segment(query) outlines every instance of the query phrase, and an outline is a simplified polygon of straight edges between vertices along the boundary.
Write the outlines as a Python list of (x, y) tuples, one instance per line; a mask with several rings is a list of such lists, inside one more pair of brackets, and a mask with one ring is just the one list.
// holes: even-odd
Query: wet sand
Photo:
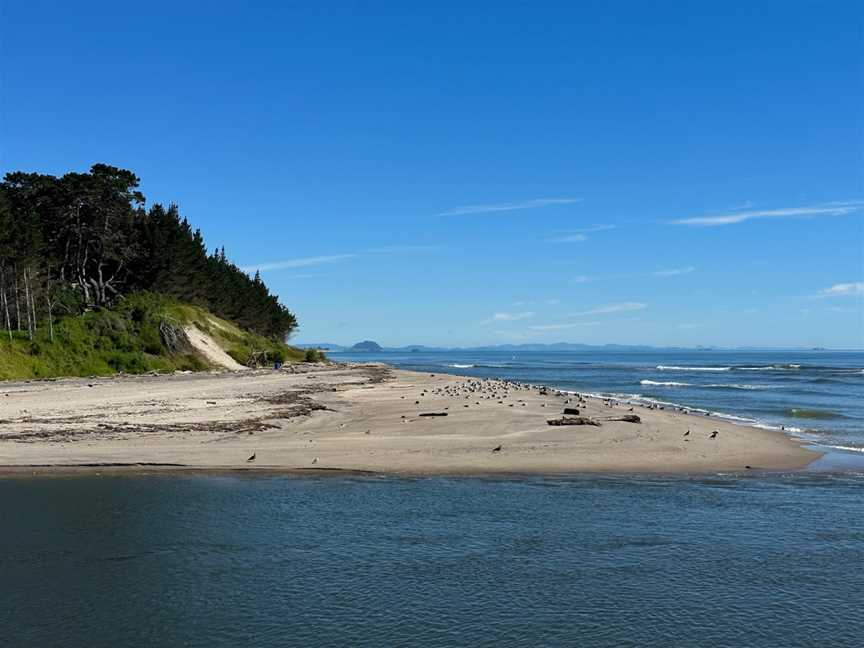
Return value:
[[(284, 370), (0, 383), (0, 472), (13, 473), (127, 470), (269, 470), (300, 473), (363, 472), (412, 475), (451, 474), (696, 473), (801, 469), (820, 456), (781, 432), (736, 425), (716, 418), (586, 398), (514, 383), (394, 370), (382, 365), (300, 365)], [(579, 416), (600, 424), (550, 426), (547, 420), (563, 418), (564, 407), (579, 409)], [(639, 423), (611, 419), (637, 415)]]

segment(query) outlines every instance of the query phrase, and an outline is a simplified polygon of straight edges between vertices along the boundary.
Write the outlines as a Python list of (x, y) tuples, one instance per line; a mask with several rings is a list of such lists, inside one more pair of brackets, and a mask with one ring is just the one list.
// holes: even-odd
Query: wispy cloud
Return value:
[(563, 330), (585, 326), (591, 326), (600, 324), (602, 322), (589, 321), (591, 322), (577, 322), (553, 324), (539, 325), (530, 326), (528, 330), (537, 331), (552, 331)]
[(846, 283), (838, 283), (833, 285), (828, 288), (819, 291), (820, 296), (834, 297), (864, 295), (864, 282), (848, 282)]
[(663, 277), (668, 277), (688, 274), (693, 272), (696, 268), (693, 266), (688, 266), (686, 267), (669, 269), (659, 270), (652, 273), (654, 276)]
[(615, 225), (607, 224), (603, 224), (580, 228), (573, 229), (568, 233), (547, 239), (547, 242), (567, 243), (574, 242), (584, 242), (587, 238), (586, 234), (613, 229), (615, 228)]
[(534, 316), (534, 312), (527, 311), (525, 312), (520, 312), (516, 313), (508, 312), (499, 312), (494, 314), (489, 318), (481, 322), (481, 326), (495, 322), (506, 322), (523, 320), (528, 319)]
[(587, 275), (578, 275), (570, 279), (570, 283), (575, 284), (581, 284), (590, 282), (593, 279)]
[(275, 270), (292, 268), (309, 267), (328, 264), (337, 263), (351, 259), (356, 258), (357, 254), (341, 254), (333, 255), (301, 258), (270, 262), (260, 264), (243, 266), (241, 270), (245, 272)]
[(549, 198), (547, 199), (536, 199), (519, 202), (495, 204), (473, 205), (454, 208), (437, 214), (439, 216), (449, 216), (475, 214), (510, 211), (539, 208), (555, 205), (560, 205), (571, 204), (581, 202), (582, 198)]
[(599, 306), (592, 309), (571, 314), (570, 317), (615, 313), (641, 310), (645, 309), (649, 306), (645, 303), (633, 302), (625, 302), (621, 303), (616, 303)]
[(721, 215), (696, 217), (673, 220), (669, 224), (708, 227), (735, 224), (756, 219), (830, 216), (845, 215), (860, 210), (864, 207), (864, 201), (844, 201), (806, 207), (796, 207), (767, 210), (736, 211)]
[(588, 239), (584, 234), (578, 233), (547, 239), (547, 242), (565, 243), (576, 242), (583, 242)]

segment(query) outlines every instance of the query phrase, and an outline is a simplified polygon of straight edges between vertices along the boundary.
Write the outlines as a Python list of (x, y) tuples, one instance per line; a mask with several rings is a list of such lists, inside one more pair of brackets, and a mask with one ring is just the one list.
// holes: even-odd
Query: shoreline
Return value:
[[(66, 379), (0, 384), (0, 476), (62, 474), (130, 474), (223, 472), (240, 475), (252, 473), (289, 475), (452, 476), (702, 475), (721, 473), (762, 474), (780, 471), (800, 471), (826, 455), (782, 431), (751, 427), (712, 417), (569, 393), (506, 381), (404, 371), (380, 364), (344, 364), (243, 372), (155, 376), (126, 376), (103, 379)], [(552, 426), (546, 421), (561, 418), (564, 407), (575, 408), (590, 424)], [(619, 419), (627, 416), (640, 418), (638, 424)]]

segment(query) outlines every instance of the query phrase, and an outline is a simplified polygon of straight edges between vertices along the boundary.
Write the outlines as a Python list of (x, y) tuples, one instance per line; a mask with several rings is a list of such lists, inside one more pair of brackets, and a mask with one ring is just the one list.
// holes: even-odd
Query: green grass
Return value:
[(7, 331), (0, 329), (0, 379), (24, 379), (68, 376), (110, 375), (116, 373), (170, 372), (177, 370), (204, 370), (210, 368), (206, 361), (194, 353), (171, 353), (163, 345), (159, 326), (164, 322), (176, 325), (194, 325), (209, 335), (236, 360), (246, 365), (252, 357), (267, 357), (267, 361), (297, 362), (304, 360), (305, 352), (241, 329), (231, 323), (214, 316), (203, 309), (152, 293), (135, 293), (122, 299), (109, 309), (98, 309), (79, 316), (66, 317), (55, 322), (53, 343), (49, 338), (48, 322), (40, 322), (34, 341), (29, 340), (25, 333), (13, 332), (11, 342)]

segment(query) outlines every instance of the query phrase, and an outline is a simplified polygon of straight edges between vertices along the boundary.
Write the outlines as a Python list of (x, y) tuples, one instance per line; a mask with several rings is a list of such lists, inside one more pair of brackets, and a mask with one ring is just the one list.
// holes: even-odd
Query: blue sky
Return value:
[(58, 174), (103, 162), (135, 170), (150, 201), (176, 201), (212, 247), (224, 245), (238, 265), (256, 268), (301, 321), (295, 341), (351, 343), (367, 337), (389, 345), (554, 342), (864, 347), (864, 83), (864, 24), (860, 2), (694, 2), (466, 3), (252, 2), (45, 3), (3, 2), (0, 12), (0, 171), (27, 170)]

